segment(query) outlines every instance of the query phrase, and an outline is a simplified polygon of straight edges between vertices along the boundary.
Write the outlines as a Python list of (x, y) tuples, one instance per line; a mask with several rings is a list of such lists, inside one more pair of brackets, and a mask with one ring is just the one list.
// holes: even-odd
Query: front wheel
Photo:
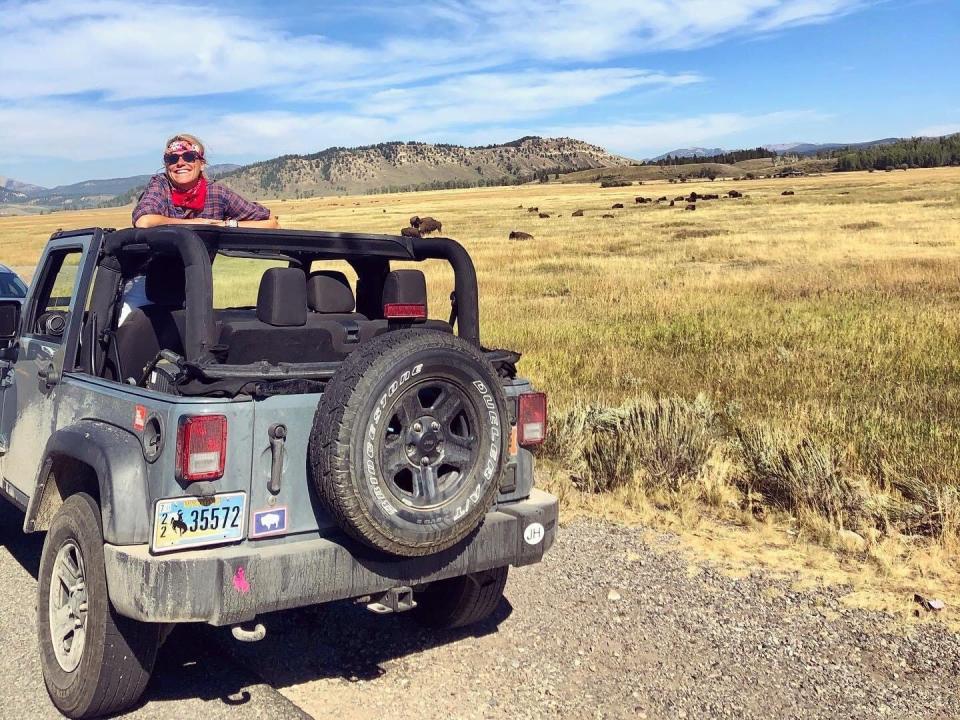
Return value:
[(142, 623), (117, 615), (110, 605), (106, 583), (100, 510), (90, 494), (78, 493), (67, 498), (52, 522), (43, 547), (38, 578), (37, 621), (42, 672), (50, 698), (61, 712), (71, 718), (91, 718), (124, 710), (137, 702), (149, 680), (159, 645), (159, 626)]
[(433, 582), (423, 591), (416, 593), (417, 606), (415, 610), (418, 621), (429, 627), (447, 629), (459, 628), (476, 623), (489, 617), (500, 603), (507, 579), (509, 566)]

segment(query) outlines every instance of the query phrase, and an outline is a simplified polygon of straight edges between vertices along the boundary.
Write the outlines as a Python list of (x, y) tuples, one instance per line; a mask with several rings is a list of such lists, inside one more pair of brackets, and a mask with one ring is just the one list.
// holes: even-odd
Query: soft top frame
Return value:
[[(317, 231), (246, 228), (224, 228), (206, 225), (166, 225), (152, 228), (105, 229), (101, 255), (118, 259), (128, 254), (149, 253), (178, 254), (184, 262), (186, 278), (186, 309), (185, 348), (188, 361), (204, 366), (216, 363), (211, 352), (218, 340), (213, 313), (211, 257), (220, 251), (281, 253), (299, 258), (304, 265), (314, 260), (339, 259), (358, 261), (369, 260), (422, 261), (428, 259), (448, 260), (454, 271), (453, 313), (459, 336), (480, 347), (477, 279), (473, 262), (464, 248), (457, 241), (447, 238), (427, 238), (417, 239), (390, 235)], [(76, 230), (53, 235), (73, 235)]]

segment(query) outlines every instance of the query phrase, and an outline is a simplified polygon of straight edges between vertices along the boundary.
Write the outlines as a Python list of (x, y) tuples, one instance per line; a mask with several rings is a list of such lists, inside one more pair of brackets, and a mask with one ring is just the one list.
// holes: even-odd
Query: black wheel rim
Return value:
[(481, 422), (478, 409), (465, 390), (457, 383), (449, 379), (427, 379), (409, 388), (399, 395), (385, 412), (389, 419), (378, 438), (380, 472), (393, 496), (405, 506), (424, 510), (438, 507), (461, 494), (478, 461), (478, 430)]

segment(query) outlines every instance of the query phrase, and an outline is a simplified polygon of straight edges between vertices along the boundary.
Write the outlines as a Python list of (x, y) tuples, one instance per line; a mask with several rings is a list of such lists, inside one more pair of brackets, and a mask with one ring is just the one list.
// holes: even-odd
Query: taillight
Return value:
[(182, 416), (178, 428), (176, 461), (178, 479), (189, 482), (220, 479), (224, 472), (227, 432), (227, 421), (225, 416), (219, 415)]
[(384, 317), (387, 319), (407, 319), (411, 320), (422, 319), (426, 319), (427, 315), (426, 304), (397, 303), (388, 303), (384, 305)]
[(546, 437), (547, 423), (547, 398), (545, 393), (536, 392), (522, 394), (518, 396), (517, 434), (518, 444), (525, 446), (534, 446), (543, 443)]

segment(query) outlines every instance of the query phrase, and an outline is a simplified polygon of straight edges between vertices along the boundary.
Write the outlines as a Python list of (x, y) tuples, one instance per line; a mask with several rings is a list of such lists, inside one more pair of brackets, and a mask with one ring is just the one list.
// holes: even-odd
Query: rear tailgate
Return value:
[[(322, 394), (309, 394), (276, 396), (254, 401), (254, 421), (251, 441), (252, 465), (249, 505), (248, 537), (252, 539), (313, 531), (334, 527), (334, 523), (322, 509), (313, 487), (309, 466), (308, 449), (316, 409)], [(276, 462), (281, 466), (275, 481), (279, 481), (272, 491), (270, 485)]]

